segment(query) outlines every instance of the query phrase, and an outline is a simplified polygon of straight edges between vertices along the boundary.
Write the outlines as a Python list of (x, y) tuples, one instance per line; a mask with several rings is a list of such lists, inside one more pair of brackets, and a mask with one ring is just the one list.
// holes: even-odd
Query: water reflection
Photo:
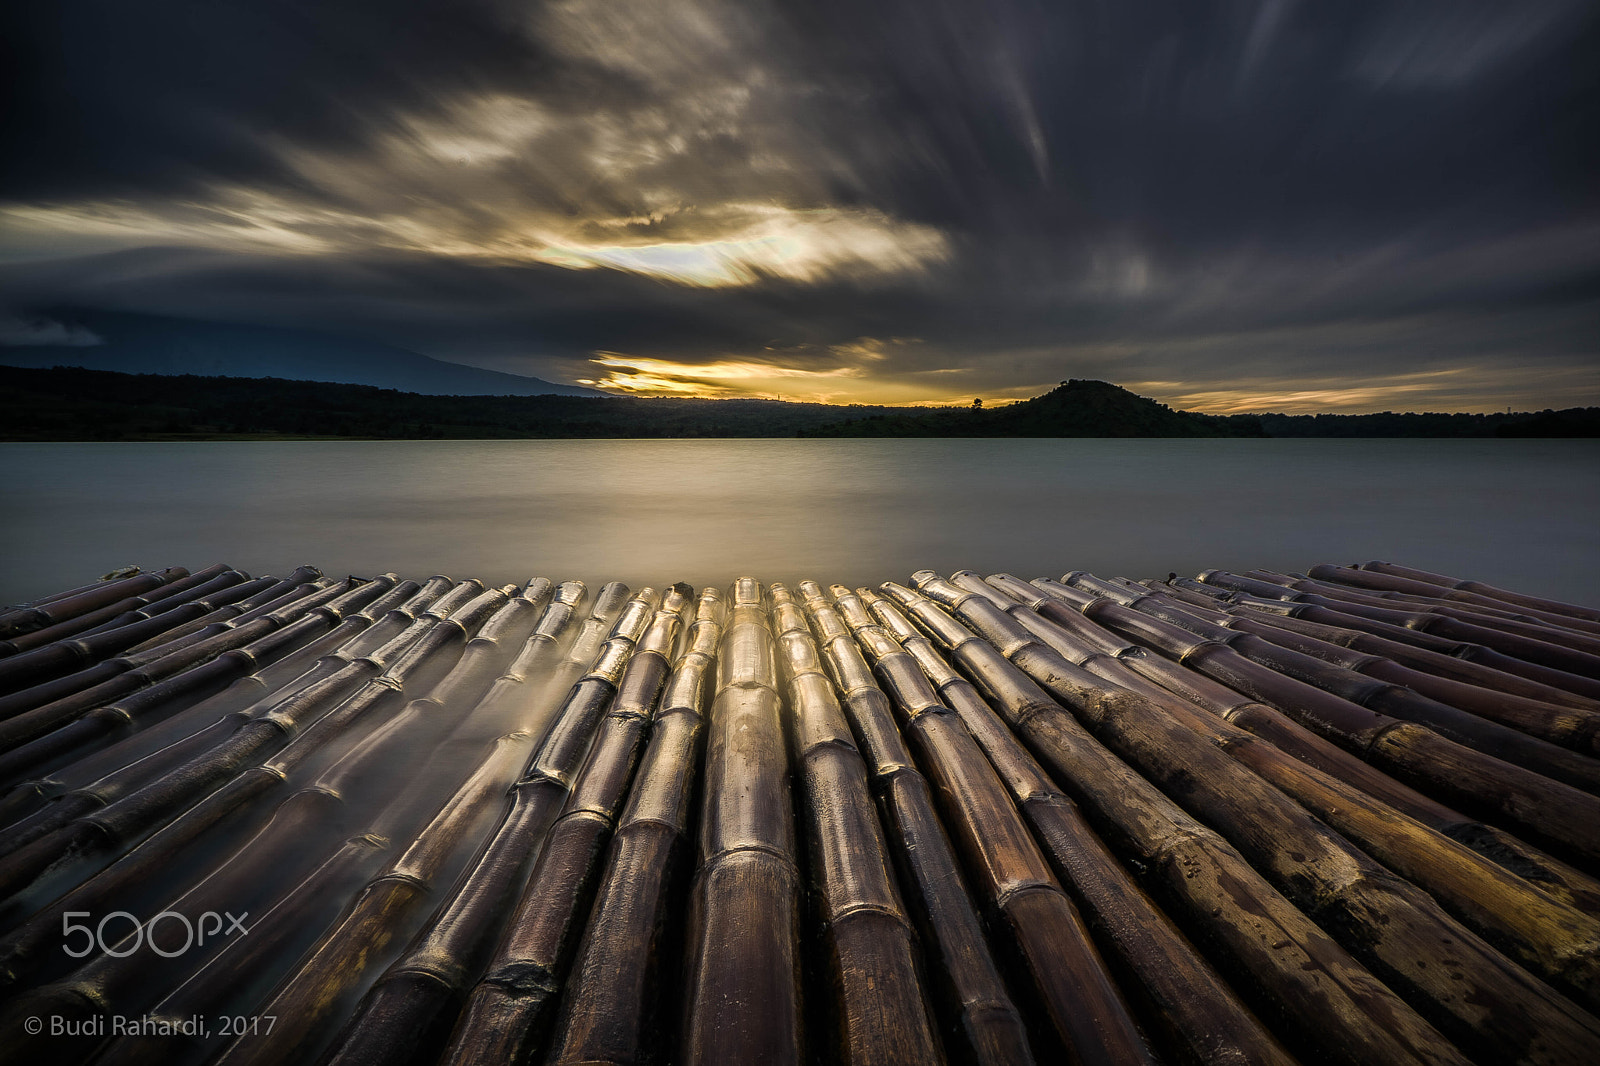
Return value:
[(776, 440), (79, 444), (0, 445), (0, 487), (5, 499), (0, 595), (7, 602), (64, 588), (123, 564), (200, 566), (221, 560), (256, 573), (282, 573), (307, 560), (333, 573), (476, 576), (496, 583), (540, 575), (600, 582), (723, 584), (738, 572), (778, 581), (810, 577), (853, 584), (904, 578), (917, 568), (1007, 570), (1031, 576), (1078, 568), (1137, 577), (1208, 567), (1303, 569), (1317, 562), (1386, 558), (1556, 597), (1600, 602), (1594, 529), (1600, 528), (1600, 441), (1430, 440)]

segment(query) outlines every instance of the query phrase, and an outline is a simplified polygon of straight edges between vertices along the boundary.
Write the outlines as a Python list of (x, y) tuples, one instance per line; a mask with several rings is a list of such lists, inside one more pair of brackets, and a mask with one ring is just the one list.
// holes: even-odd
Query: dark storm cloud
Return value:
[(1600, 91), (1600, 20), (1588, 3), (1075, 3), (881, 0), (762, 4), (712, 0), (566, 0), (560, 4), (421, 2), (114, 4), (104, 0), (17, 8), (17, 105), (4, 125), (0, 302), (16, 308), (81, 305), (301, 325), (389, 340), (446, 358), (627, 388), (682, 387), (884, 400), (1028, 394), (1067, 376), (1102, 376), (1166, 398), (1223, 407), (1265, 396), (1312, 407), (1600, 403), (1600, 162), (1593, 133)]

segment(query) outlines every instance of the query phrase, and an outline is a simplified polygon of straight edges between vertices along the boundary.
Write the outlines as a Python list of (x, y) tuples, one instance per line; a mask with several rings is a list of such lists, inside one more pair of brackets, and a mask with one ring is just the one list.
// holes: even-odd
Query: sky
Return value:
[(0, 343), (93, 344), (72, 308), (130, 311), (310, 329), (397, 344), (438, 358), (621, 392), (883, 403), (994, 402), (1035, 395), (1068, 378), (1103, 378), (1180, 408), (1213, 411), (1523, 410), (1600, 404), (1600, 7), (1589, 0), (1302, 2), (1294, 0), (270, 0), (15, 0), (0, 17), (7, 106), (0, 115)]

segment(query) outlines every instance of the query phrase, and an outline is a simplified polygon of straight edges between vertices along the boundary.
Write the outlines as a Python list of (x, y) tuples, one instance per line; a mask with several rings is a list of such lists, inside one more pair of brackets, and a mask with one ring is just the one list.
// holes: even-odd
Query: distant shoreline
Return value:
[(0, 441), (96, 441), (621, 439), (851, 437), (988, 438), (1043, 437), (1283, 437), (1391, 438), (1600, 437), (1600, 407), (1515, 413), (1240, 414), (1223, 416), (1179, 411), (1106, 382), (1073, 379), (1042, 396), (995, 408), (913, 408), (737, 399), (540, 396), (463, 396), (408, 393), (369, 386), (279, 379), (130, 374), (65, 367), (43, 369), (0, 366)]

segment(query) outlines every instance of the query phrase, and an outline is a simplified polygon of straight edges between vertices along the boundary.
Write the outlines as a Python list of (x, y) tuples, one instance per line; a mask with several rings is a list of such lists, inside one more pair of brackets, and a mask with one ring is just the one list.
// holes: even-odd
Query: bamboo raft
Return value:
[(228, 566), (119, 573), (0, 614), (0, 1062), (70, 1064), (745, 1064), (1564, 1064), (1600, 1062), (1600, 611), (1381, 562), (1138, 582), (1071, 571), (1052, 579), (924, 571), (874, 589), (736, 580), (726, 590), (466, 581), (326, 577), (314, 568), (256, 579)]

